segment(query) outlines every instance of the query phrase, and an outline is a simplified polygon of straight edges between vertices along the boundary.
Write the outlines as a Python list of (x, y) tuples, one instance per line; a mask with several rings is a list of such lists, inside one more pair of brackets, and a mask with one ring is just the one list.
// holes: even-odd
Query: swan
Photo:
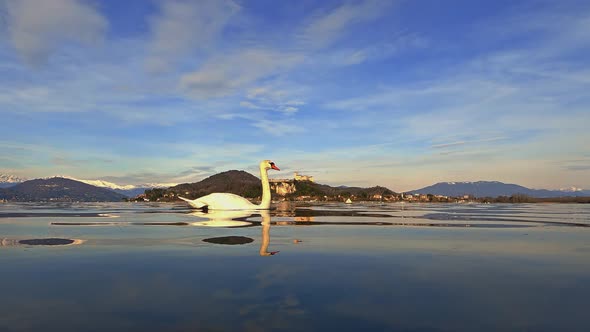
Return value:
[(245, 198), (231, 193), (214, 193), (192, 200), (179, 196), (179, 198), (188, 203), (194, 208), (198, 209), (217, 210), (266, 210), (270, 209), (271, 198), (270, 187), (267, 171), (270, 169), (281, 171), (271, 160), (264, 160), (259, 163), (262, 187), (262, 200), (260, 204), (254, 204)]

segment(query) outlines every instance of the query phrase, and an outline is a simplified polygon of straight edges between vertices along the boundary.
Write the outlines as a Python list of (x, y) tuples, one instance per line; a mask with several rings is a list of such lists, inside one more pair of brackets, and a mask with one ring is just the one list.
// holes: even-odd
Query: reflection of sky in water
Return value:
[[(590, 296), (590, 259), (589, 228), (538, 224), (524, 228), (429, 227), (420, 226), (346, 225), (347, 221), (388, 222), (399, 217), (400, 213), (417, 216), (435, 213), (459, 213), (446, 205), (404, 207), (403, 213), (398, 206), (355, 207), (361, 212), (378, 214), (389, 211), (397, 216), (390, 218), (315, 214), (311, 220), (294, 224), (297, 212), (271, 211), (269, 250), (280, 250), (280, 254), (263, 258), (259, 253), (263, 237), (264, 216), (247, 217), (250, 227), (226, 228), (202, 227), (187, 224), (205, 221), (206, 217), (188, 215), (186, 210), (165, 205), (134, 210), (126, 205), (110, 205), (103, 209), (98, 204), (93, 212), (117, 214), (120, 218), (76, 217), (32, 217), (0, 218), (0, 237), (14, 239), (59, 237), (86, 240), (78, 246), (46, 247), (14, 245), (0, 248), (1, 280), (3, 287), (0, 305), (0, 330), (63, 330), (105, 331), (114, 326), (125, 331), (140, 330), (299, 330), (490, 331), (580, 331), (586, 329), (587, 301)], [(572, 220), (566, 215), (569, 207), (578, 220), (587, 221), (590, 206), (566, 205), (511, 206), (500, 207), (500, 214), (477, 207), (474, 214), (503, 215), (511, 219), (524, 215), (531, 220)], [(205, 238), (239, 236), (255, 239), (251, 243), (228, 245), (203, 242)], [(103, 222), (112, 223), (104, 226), (50, 226), (52, 222)], [(184, 227), (164, 223), (187, 223)], [(48, 209), (67, 213), (68, 209)], [(331, 206), (329, 210), (338, 211), (338, 206)], [(323, 210), (318, 205), (311, 210)]]

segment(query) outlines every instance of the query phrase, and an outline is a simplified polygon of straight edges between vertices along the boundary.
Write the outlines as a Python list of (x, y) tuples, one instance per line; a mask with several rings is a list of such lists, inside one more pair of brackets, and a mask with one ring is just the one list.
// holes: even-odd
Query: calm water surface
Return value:
[(270, 330), (317, 331), (588, 331), (590, 288), (590, 205), (574, 204), (489, 205), (423, 204), (355, 204), (291, 205), (282, 203), (268, 213), (201, 214), (178, 204), (22, 204), (0, 203), (0, 331), (265, 331)]

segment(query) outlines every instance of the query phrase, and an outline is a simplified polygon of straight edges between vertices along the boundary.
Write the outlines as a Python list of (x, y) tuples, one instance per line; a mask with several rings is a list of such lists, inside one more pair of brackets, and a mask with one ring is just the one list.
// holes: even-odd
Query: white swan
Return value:
[(179, 198), (187, 202), (194, 208), (212, 210), (266, 210), (270, 209), (271, 198), (270, 187), (267, 172), (270, 169), (280, 170), (271, 160), (262, 160), (259, 165), (262, 187), (262, 200), (259, 205), (251, 203), (250, 201), (238, 195), (227, 193), (214, 193), (192, 200), (179, 196)]

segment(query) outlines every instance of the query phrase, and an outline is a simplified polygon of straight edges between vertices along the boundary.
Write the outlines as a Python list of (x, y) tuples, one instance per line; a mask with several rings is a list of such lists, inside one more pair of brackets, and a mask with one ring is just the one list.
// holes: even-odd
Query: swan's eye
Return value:
[(270, 165), (273, 166), (274, 166), (274, 162), (270, 162)]

